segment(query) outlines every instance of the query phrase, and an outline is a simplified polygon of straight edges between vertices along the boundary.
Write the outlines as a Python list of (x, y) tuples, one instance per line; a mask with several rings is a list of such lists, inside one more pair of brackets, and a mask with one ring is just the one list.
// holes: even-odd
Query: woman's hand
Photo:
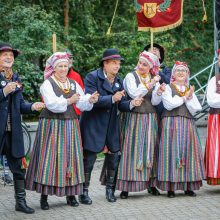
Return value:
[(138, 96), (134, 98), (131, 102), (131, 103), (133, 107), (137, 107), (141, 105), (144, 99), (140, 96)]
[(89, 102), (93, 104), (97, 102), (99, 97), (99, 93), (97, 91), (95, 92), (90, 96), (89, 101)]
[(191, 95), (193, 95), (195, 88), (194, 86), (190, 86), (190, 88), (188, 92), (187, 92), (185, 96), (186, 98), (186, 100), (190, 100), (194, 97)]
[(162, 83), (159, 87), (157, 91), (157, 95), (159, 96), (163, 95), (162, 94), (166, 89), (166, 84), (164, 83)]
[(80, 95), (76, 93), (77, 94), (72, 95), (71, 97), (67, 99), (67, 104), (69, 105), (74, 104), (78, 102), (80, 98)]

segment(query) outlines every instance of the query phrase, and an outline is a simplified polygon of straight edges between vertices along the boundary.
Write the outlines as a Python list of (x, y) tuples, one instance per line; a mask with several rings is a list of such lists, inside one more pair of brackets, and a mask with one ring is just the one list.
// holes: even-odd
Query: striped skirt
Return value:
[(208, 124), (208, 132), (206, 144), (205, 157), (205, 163), (207, 175), (207, 183), (210, 185), (219, 185), (220, 183), (220, 115), (218, 114), (211, 114), (209, 115)]
[(26, 189), (35, 191), (42, 194), (46, 195), (69, 196), (82, 194), (84, 178), (82, 145), (79, 125), (78, 120), (69, 120), (47, 119), (40, 119), (32, 152), (26, 178)]
[(150, 179), (152, 177), (155, 181), (156, 172), (152, 175), (152, 171), (156, 169), (155, 152), (156, 147), (157, 143), (158, 121), (156, 113), (143, 114), (135, 113), (122, 113), (121, 118), (121, 123), (123, 123), (121, 127), (121, 157), (118, 172), (116, 187), (117, 190), (132, 192), (142, 191), (146, 189), (150, 186), (152, 181), (152, 187), (155, 182)]
[(158, 188), (165, 191), (186, 190), (194, 190), (199, 189), (202, 185), (202, 181), (204, 178), (204, 168), (202, 152), (201, 145), (197, 129), (194, 120), (184, 117), (164, 117), (162, 120), (162, 131), (161, 135), (159, 148), (158, 177)]

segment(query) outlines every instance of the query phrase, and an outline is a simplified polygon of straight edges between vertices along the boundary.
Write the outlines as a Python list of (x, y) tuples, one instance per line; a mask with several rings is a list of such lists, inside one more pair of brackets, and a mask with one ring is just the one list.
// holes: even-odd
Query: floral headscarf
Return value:
[(61, 62), (68, 62), (70, 68), (71, 64), (70, 56), (72, 55), (66, 52), (57, 52), (55, 53), (51, 56), (50, 56), (46, 62), (46, 66), (44, 72), (44, 80), (48, 79), (48, 78), (54, 74), (54, 70), (57, 64)]
[(158, 75), (159, 73), (159, 69), (160, 63), (158, 57), (152, 53), (151, 52), (143, 51), (141, 54), (140, 52), (139, 59), (142, 59), (146, 61), (150, 67), (150, 71), (151, 75)]
[(186, 63), (185, 62), (177, 61), (176, 61), (172, 69), (171, 77), (170, 79), (170, 83), (174, 82), (175, 81), (174, 74), (178, 68), (183, 68), (187, 71), (188, 77), (186, 79), (185, 84), (188, 85), (189, 85), (189, 81), (190, 71)]

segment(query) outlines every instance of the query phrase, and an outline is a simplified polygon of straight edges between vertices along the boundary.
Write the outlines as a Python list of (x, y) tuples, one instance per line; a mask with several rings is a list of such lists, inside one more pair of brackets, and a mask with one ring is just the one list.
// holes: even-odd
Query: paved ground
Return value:
[[(4, 187), (0, 185), (0, 220), (25, 219), (38, 219), (42, 220), (47, 219), (59, 220), (74, 219), (152, 219), (220, 219), (220, 186), (210, 187), (204, 181), (204, 185), (201, 190), (197, 192), (197, 197), (191, 198), (184, 195), (182, 191), (177, 191), (176, 198), (172, 199), (167, 198), (166, 193), (162, 192), (160, 196), (156, 197), (148, 194), (146, 191), (139, 193), (131, 193), (129, 198), (126, 200), (122, 200), (118, 198), (117, 202), (112, 204), (106, 201), (104, 195), (104, 187), (100, 185), (98, 180), (102, 163), (103, 162), (97, 162), (92, 177), (90, 193), (94, 203), (90, 206), (81, 205), (75, 209), (66, 205), (65, 198), (49, 197), (50, 210), (46, 211), (42, 211), (40, 208), (39, 201), (40, 195), (34, 192), (27, 192), (27, 200), (29, 205), (35, 209), (35, 214), (31, 215), (22, 214), (14, 211), (13, 187), (9, 186)], [(200, 130), (201, 139), (204, 145), (206, 131), (205, 128)], [(119, 197), (120, 192), (116, 192), (116, 196)]]

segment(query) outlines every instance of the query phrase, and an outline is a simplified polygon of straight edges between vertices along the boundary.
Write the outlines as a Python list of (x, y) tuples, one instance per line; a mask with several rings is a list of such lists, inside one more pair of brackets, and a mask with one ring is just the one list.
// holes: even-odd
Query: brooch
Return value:
[(70, 86), (72, 91), (73, 90), (75, 89), (75, 86), (72, 82)]

